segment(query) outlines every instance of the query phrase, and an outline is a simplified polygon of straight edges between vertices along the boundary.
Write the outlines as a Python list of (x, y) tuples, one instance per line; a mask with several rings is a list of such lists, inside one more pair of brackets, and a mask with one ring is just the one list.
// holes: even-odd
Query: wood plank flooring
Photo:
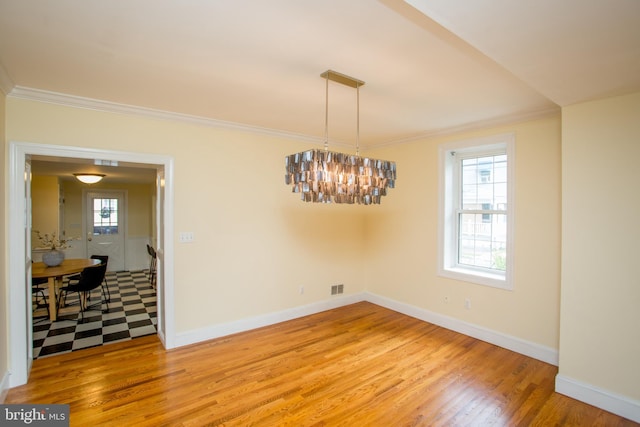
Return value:
[(181, 348), (165, 351), (156, 335), (34, 361), (29, 384), (9, 390), (6, 403), (65, 403), (70, 405), (71, 426), (199, 426), (203, 425), (318, 426), (634, 426), (638, 424), (553, 392), (556, 367), (369, 303), (360, 303), (263, 328)]

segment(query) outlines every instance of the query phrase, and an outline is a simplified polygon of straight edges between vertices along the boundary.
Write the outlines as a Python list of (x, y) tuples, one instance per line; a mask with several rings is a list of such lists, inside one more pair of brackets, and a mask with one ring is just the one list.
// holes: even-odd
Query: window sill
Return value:
[(507, 290), (513, 290), (512, 283), (504, 276), (497, 274), (486, 273), (468, 269), (460, 268), (441, 268), (438, 274), (443, 277), (492, 287)]

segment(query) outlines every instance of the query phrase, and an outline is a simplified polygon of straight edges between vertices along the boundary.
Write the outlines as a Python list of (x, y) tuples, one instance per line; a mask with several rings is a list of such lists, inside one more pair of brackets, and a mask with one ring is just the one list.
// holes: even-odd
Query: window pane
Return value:
[(479, 184), (478, 187), (478, 202), (482, 204), (487, 204), (491, 205), (493, 201), (493, 184)]
[[(462, 159), (461, 166), (462, 171), (460, 176), (462, 192), (461, 207), (464, 210), (492, 209), (490, 210), (506, 210), (507, 180), (507, 160), (506, 155), (490, 156), (480, 157), (476, 159)], [(489, 208), (480, 206), (490, 206)]]
[[(506, 183), (507, 181), (507, 166), (506, 159), (503, 161), (497, 161), (497, 159), (494, 165), (494, 182), (497, 183)], [(502, 156), (498, 156), (495, 158), (500, 157), (504, 157)]]
[(506, 271), (506, 257), (507, 219), (506, 214), (471, 213), (460, 213), (459, 220), (458, 263), (464, 265), (498, 270), (502, 271)]
[(478, 196), (477, 195), (477, 185), (473, 184), (469, 185), (465, 184), (462, 188), (462, 201), (463, 209), (476, 209)]
[(477, 175), (475, 167), (471, 167), (467, 166), (468, 167), (464, 167), (462, 172), (463, 174), (462, 181), (466, 183), (467, 184), (473, 184), (473, 185), (477, 183)]
[(118, 199), (99, 199), (97, 198), (93, 200), (93, 231), (94, 235), (111, 234), (118, 234)]
[(506, 182), (504, 183), (496, 183), (494, 186), (494, 198), (493, 203), (494, 201), (493, 209), (498, 210), (506, 210), (507, 198), (507, 186)]

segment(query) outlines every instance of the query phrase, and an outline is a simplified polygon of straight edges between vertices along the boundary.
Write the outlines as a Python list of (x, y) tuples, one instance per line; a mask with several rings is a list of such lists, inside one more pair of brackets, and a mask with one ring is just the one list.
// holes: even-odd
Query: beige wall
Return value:
[[(55, 232), (57, 236), (60, 236), (61, 230), (59, 230), (59, 189), (58, 178), (54, 176), (40, 176), (32, 175), (31, 187), (32, 209), (32, 229), (40, 231), (41, 234), (51, 234)], [(35, 248), (41, 247), (41, 243), (39, 242), (35, 233), (32, 237), (32, 247)]]
[[(218, 324), (300, 306), (328, 299), (331, 284), (344, 283), (346, 294), (361, 292), (364, 288), (362, 277), (363, 225), (360, 207), (323, 206), (304, 204), (284, 184), (284, 156), (307, 148), (298, 141), (171, 121), (85, 110), (13, 98), (7, 100), (7, 132), (8, 140), (168, 155), (174, 157), (174, 210), (175, 248), (175, 327), (178, 334)], [(180, 244), (176, 235), (182, 231), (192, 231), (196, 235), (194, 243)], [(304, 294), (299, 294), (299, 286), (305, 286)]]
[[(398, 169), (397, 188), (392, 190), (380, 209), (373, 209), (367, 212), (366, 244), (367, 254), (366, 283), (369, 291), (443, 315), (451, 317), (554, 349), (558, 349), (560, 274), (560, 209), (561, 151), (560, 116), (554, 116), (543, 119), (477, 131), (432, 138), (408, 144), (393, 146), (376, 151), (376, 156), (396, 160)], [(438, 146), (443, 143), (510, 132), (516, 133), (516, 178), (514, 289), (510, 291), (444, 278), (437, 275), (438, 243)], [(464, 298), (471, 298), (471, 310), (464, 308)]]
[[(0, 383), (8, 380), (2, 377), (7, 373), (8, 365), (8, 323), (9, 323), (7, 306), (8, 296), (8, 274), (6, 266), (7, 264), (7, 244), (2, 244), (0, 248), (0, 307), (2, 307), (0, 314)], [(0, 221), (3, 225), (0, 229), (0, 242), (6, 242), (7, 230), (8, 225), (5, 199), (7, 183), (8, 173), (6, 166), (7, 147), (5, 134), (6, 102), (6, 98), (4, 92), (0, 89), (0, 161), (3, 166), (0, 175)], [(2, 390), (0, 388), (0, 401), (3, 401), (1, 394)]]
[[(283, 156), (306, 148), (298, 141), (168, 121), (93, 111), (9, 98), (7, 116), (9, 140), (164, 154), (175, 157), (175, 232), (194, 231), (195, 243), (179, 244), (175, 236), (175, 306), (177, 333), (326, 300), (332, 284), (344, 283), (347, 294), (366, 290), (552, 348), (558, 347), (560, 198), (560, 134), (558, 117), (402, 145), (379, 150), (381, 157), (397, 160), (399, 170), (398, 187), (377, 207), (302, 204), (283, 183)], [(517, 179), (516, 278), (514, 291), (507, 291), (436, 277), (437, 239), (437, 149), (440, 142), (506, 132), (516, 132)], [(463, 298), (472, 298), (472, 310), (463, 310)], [(444, 295), (450, 296), (450, 304), (443, 303)], [(299, 295), (299, 286), (305, 286), (305, 294)]]
[(564, 108), (562, 113), (563, 141), (563, 179), (562, 284), (559, 374), (578, 381), (585, 383), (640, 401), (640, 307), (640, 276), (638, 272), (640, 237), (639, 215), (640, 209), (640, 106), (640, 92), (630, 95), (583, 103)]

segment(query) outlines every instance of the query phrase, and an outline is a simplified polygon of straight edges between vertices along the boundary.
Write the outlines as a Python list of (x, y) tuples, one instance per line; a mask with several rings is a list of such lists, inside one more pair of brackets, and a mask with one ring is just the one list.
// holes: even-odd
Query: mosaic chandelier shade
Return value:
[(302, 200), (308, 202), (360, 204), (380, 204), (382, 196), (387, 195), (387, 188), (395, 188), (396, 167), (394, 162), (347, 154), (319, 149), (314, 149), (290, 155), (285, 158), (286, 173), (285, 178), (285, 183), (292, 186), (292, 192), (300, 194)]
[[(320, 75), (326, 79), (325, 141), (323, 149), (313, 149), (285, 156), (285, 183), (292, 186), (292, 193), (299, 193), (302, 201), (318, 203), (361, 204), (368, 205), (381, 203), (381, 198), (387, 195), (387, 188), (395, 188), (396, 166), (395, 162), (359, 156), (359, 88), (364, 82), (330, 70)], [(329, 80), (357, 88), (357, 103), (358, 115), (357, 124), (356, 151), (355, 155), (336, 152), (328, 150), (328, 92)]]

